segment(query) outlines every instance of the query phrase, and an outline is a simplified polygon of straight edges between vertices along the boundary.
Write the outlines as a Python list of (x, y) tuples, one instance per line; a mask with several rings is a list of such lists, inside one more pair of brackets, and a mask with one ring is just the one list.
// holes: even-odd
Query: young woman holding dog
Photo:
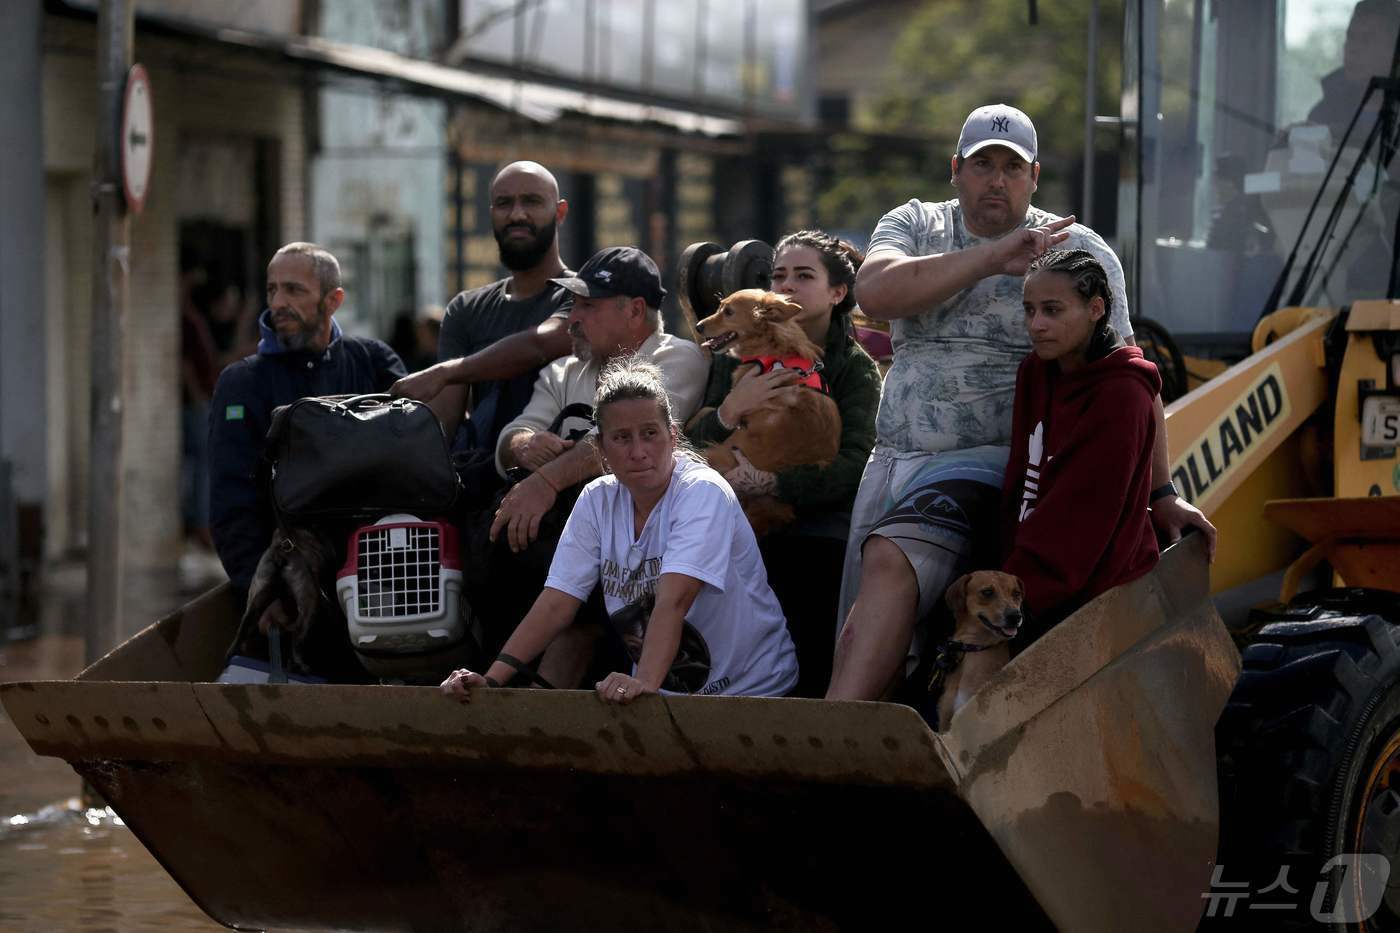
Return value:
[(605, 606), (625, 638), (641, 638), (640, 657), (631, 673), (612, 672), (594, 686), (602, 700), (625, 704), (646, 693), (681, 689), (708, 695), (782, 696), (791, 692), (798, 680), (797, 659), (776, 598), (768, 585), (754, 535), (733, 491), (713, 469), (678, 445), (678, 435), (658, 369), (627, 356), (608, 365), (600, 378), (595, 406), (600, 452), (611, 473), (591, 482), (580, 495), (559, 541), (544, 590), (484, 674), (458, 669), (441, 684), (444, 693), (465, 700), (471, 687), (503, 685), (572, 623), (580, 606), (601, 582)]
[[(797, 647), (802, 674), (797, 695), (822, 697), (830, 676), (835, 634), (835, 618), (851, 505), (875, 439), (875, 419), (882, 379), (875, 363), (855, 339), (848, 314), (855, 307), (854, 280), (862, 258), (854, 247), (824, 232), (803, 230), (779, 240), (774, 257), (772, 291), (792, 299), (804, 309), (796, 319), (814, 343), (824, 348), (822, 376), (841, 413), (842, 425), (839, 454), (828, 467), (800, 466), (776, 474), (760, 470), (743, 460), (724, 476), (740, 496), (772, 495), (797, 509), (798, 521), (783, 532), (764, 538), (762, 551), (771, 584), (781, 602)], [(723, 443), (744, 416), (791, 386), (797, 376), (781, 369), (734, 384), (734, 374), (741, 361), (726, 353), (712, 359), (710, 379), (699, 411), (686, 426), (687, 437), (698, 446)]]
[(1159, 553), (1148, 510), (1154, 433), (1153, 406), (1161, 384), (1156, 367), (1135, 347), (1127, 346), (1108, 323), (1111, 296), (1104, 267), (1087, 250), (1052, 250), (1030, 264), (1023, 286), (1023, 306), (1033, 351), (1019, 366), (1014, 400), (1011, 453), (1004, 481), (1001, 515), (1004, 570), (1023, 578), (1030, 617), (1020, 648), (1100, 593), (1141, 576), (1154, 566)]

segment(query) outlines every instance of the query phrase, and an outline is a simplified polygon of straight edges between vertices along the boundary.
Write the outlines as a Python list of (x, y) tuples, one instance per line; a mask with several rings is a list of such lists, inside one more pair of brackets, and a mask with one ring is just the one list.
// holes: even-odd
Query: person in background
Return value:
[[(1338, 143), (1361, 102), (1372, 77), (1389, 77), (1400, 25), (1400, 4), (1393, 0), (1361, 0), (1353, 8), (1345, 35), (1341, 66), (1321, 78), (1322, 96), (1308, 113), (1307, 122), (1325, 125), (1331, 129), (1333, 144)], [(1350, 145), (1360, 145), (1375, 123), (1382, 97), (1376, 93), (1358, 120), (1350, 141)]]
[(445, 309), (438, 305), (426, 305), (421, 308), (415, 321), (416, 357), (423, 365), (413, 371), (433, 365), (440, 343), (442, 322), (445, 316)]
[(418, 372), (434, 365), (437, 361), (437, 353), (443, 309), (439, 306), (427, 305), (416, 314), (410, 310), (404, 310), (395, 316), (389, 344), (404, 362), (409, 372)]
[(207, 445), (207, 427), (209, 406), (219, 372), (219, 353), (211, 330), (207, 304), (209, 289), (207, 271), (203, 265), (193, 265), (182, 272), (180, 304), (181, 332), (181, 417), (182, 433), (181, 500), (185, 535), (202, 549), (213, 550), (209, 529), (209, 475)]
[(603, 467), (596, 448), (554, 433), (548, 429), (567, 409), (577, 411), (584, 435), (591, 432), (600, 371), (614, 358), (636, 354), (658, 366), (673, 409), (682, 419), (695, 410), (707, 373), (702, 351), (692, 342), (665, 333), (660, 310), (665, 293), (656, 264), (636, 247), (612, 247), (597, 252), (576, 274), (558, 281), (575, 296), (568, 320), (574, 343), (574, 354), (545, 368), (537, 380), (529, 403), (518, 417), (502, 428), (496, 450), (496, 463), (503, 480), (511, 470), (519, 470), (520, 480), (503, 499), (491, 529), (493, 539), (503, 534), (514, 551), (522, 551), (535, 539), (542, 516), (554, 506), (560, 493), (600, 475)]
[[(796, 319), (813, 342), (824, 348), (822, 379), (840, 409), (842, 430), (839, 454), (829, 466), (798, 466), (776, 475), (756, 468), (739, 454), (740, 465), (725, 475), (738, 495), (772, 495), (796, 508), (799, 518), (792, 528), (767, 536), (760, 544), (770, 583), (778, 596), (798, 651), (801, 673), (798, 695), (820, 698), (830, 676), (836, 624), (834, 609), (838, 602), (852, 503), (875, 438), (875, 418), (882, 380), (877, 365), (853, 337), (850, 315), (856, 304), (855, 279), (862, 257), (854, 247), (824, 232), (807, 230), (788, 234), (778, 242), (774, 257), (771, 290), (797, 302), (803, 309)], [(793, 371), (780, 369), (747, 379), (733, 389), (734, 374), (741, 361), (729, 354), (718, 354), (712, 360), (709, 381), (699, 413), (686, 425), (686, 436), (698, 446), (723, 443), (743, 417), (780, 392), (801, 391)]]
[(1258, 195), (1247, 195), (1244, 190), (1245, 164), (1241, 156), (1225, 154), (1216, 158), (1212, 190), (1213, 207), (1207, 237), (1207, 246), (1212, 249), (1236, 251), (1250, 256), (1273, 253), (1276, 239)]

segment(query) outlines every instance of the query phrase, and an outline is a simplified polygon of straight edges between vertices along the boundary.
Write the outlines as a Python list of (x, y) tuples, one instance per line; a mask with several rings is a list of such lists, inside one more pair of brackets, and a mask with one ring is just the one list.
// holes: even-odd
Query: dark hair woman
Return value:
[(1032, 619), (1021, 647), (1098, 594), (1142, 575), (1154, 566), (1159, 554), (1148, 511), (1154, 437), (1153, 407), (1161, 382), (1155, 366), (1143, 359), (1140, 349), (1125, 345), (1107, 321), (1112, 300), (1103, 266), (1084, 250), (1054, 251), (1042, 255), (1028, 269), (1023, 288), (1023, 306), (1033, 350), (1018, 369), (1013, 415), (1011, 451), (1003, 488), (1002, 516), (1003, 569), (1022, 578)]
[[(802, 674), (798, 695), (822, 697), (830, 674), (850, 508), (875, 439), (875, 420), (882, 380), (875, 362), (854, 339), (849, 313), (856, 305), (855, 276), (863, 256), (849, 244), (821, 231), (803, 230), (781, 238), (775, 251), (771, 290), (792, 299), (804, 309), (796, 319), (814, 343), (824, 348), (822, 376), (841, 413), (842, 431), (838, 456), (827, 467), (799, 466), (776, 474), (760, 470), (743, 461), (725, 477), (740, 496), (772, 495), (797, 509), (798, 521), (785, 532), (767, 536), (761, 546), (770, 581), (782, 605), (797, 647)], [(714, 357), (707, 389), (699, 411), (686, 426), (686, 435), (698, 446), (724, 442), (745, 415), (797, 380), (792, 371), (779, 369), (732, 385), (739, 360), (723, 353)]]

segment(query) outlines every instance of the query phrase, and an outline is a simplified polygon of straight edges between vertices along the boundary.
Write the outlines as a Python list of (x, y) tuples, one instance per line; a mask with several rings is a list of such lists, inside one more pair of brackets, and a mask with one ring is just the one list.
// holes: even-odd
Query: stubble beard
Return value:
[(322, 298), (317, 305), (317, 314), (312, 321), (298, 321), (298, 330), (290, 336), (283, 336), (279, 331), (277, 335), (278, 344), (285, 350), (295, 352), (309, 349), (320, 335), (327, 316), (326, 300)]
[(571, 328), (569, 332), (572, 342), (572, 352), (575, 357), (586, 363), (591, 361), (593, 356), (592, 349), (586, 338), (581, 331)]

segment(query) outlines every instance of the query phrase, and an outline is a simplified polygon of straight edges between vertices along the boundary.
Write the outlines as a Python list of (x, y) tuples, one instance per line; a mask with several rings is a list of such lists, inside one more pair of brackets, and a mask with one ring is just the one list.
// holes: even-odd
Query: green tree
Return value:
[[(866, 112), (855, 115), (862, 131), (920, 137), (927, 141), (928, 157), (914, 167), (906, 150), (891, 159), (881, 158), (886, 147), (867, 145), (859, 156), (868, 166), (864, 178), (839, 173), (818, 201), (819, 217), (843, 219), (848, 226), (855, 210), (870, 224), (889, 208), (911, 197), (950, 198), (948, 163), (966, 114), (982, 104), (1004, 101), (1030, 114), (1038, 130), (1042, 175), (1036, 205), (1063, 213), (1078, 207), (1069, 200), (1083, 157), (1088, 2), (1038, 2), (1038, 24), (1029, 25), (1027, 0), (930, 0), (915, 13), (896, 41), (881, 80), (882, 89)], [(1097, 52), (1097, 113), (1119, 114), (1123, 5), (1112, 0), (1100, 3)], [(1116, 145), (1110, 131), (1099, 131), (1096, 152), (1111, 152)], [(891, 190), (903, 192), (891, 201)]]

